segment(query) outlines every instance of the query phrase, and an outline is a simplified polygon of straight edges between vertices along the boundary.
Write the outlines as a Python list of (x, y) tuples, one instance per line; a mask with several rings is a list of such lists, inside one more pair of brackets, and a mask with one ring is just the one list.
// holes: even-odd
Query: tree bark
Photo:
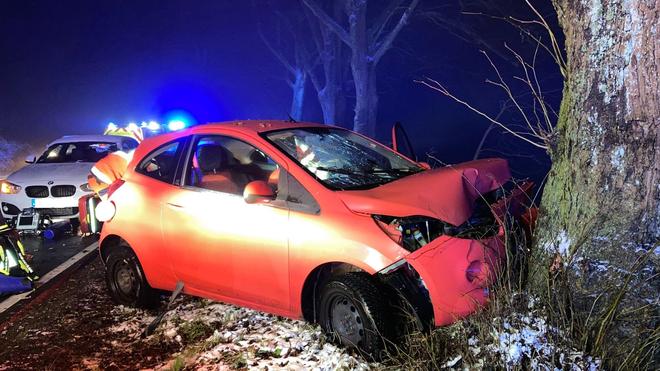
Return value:
[[(553, 0), (564, 33), (567, 62), (567, 73), (557, 127), (556, 143), (550, 150), (553, 163), (543, 195), (532, 269), (532, 282), (538, 289), (547, 289), (549, 277), (557, 277), (557, 272), (565, 270), (575, 306), (581, 297), (605, 292), (605, 281), (621, 287), (621, 275), (613, 276), (612, 272), (630, 272), (634, 263), (646, 252), (657, 269), (657, 254), (653, 253), (660, 238), (660, 85), (658, 81), (660, 62), (660, 39), (657, 33), (660, 8), (657, 0)], [(598, 270), (592, 269), (599, 264), (608, 267), (605, 272)]]
[[(317, 93), (318, 100), (322, 110), (324, 123), (329, 124), (337, 124), (343, 122), (345, 118), (345, 102), (344, 85), (349, 69), (350, 64), (346, 55), (346, 48), (344, 44), (334, 32), (318, 22), (312, 22), (313, 14), (307, 14), (320, 62), (322, 69), (315, 66), (309, 70), (310, 79)], [(343, 15), (344, 10), (341, 2), (337, 1), (332, 4), (332, 16), (336, 19)]]
[(290, 113), (290, 117), (296, 121), (302, 121), (304, 102), (307, 74), (303, 69), (295, 69), (293, 80), (291, 83), (292, 93), (292, 101)]
[(354, 80), (356, 97), (355, 106), (355, 113), (353, 125), (353, 130), (371, 137), (375, 127), (375, 122), (371, 122), (369, 113), (371, 101), (370, 90), (371, 71), (374, 70), (370, 67), (369, 44), (367, 37), (367, 1), (363, 1), (349, 0), (346, 5), (347, 7), (346, 11), (349, 16), (349, 33), (352, 43), (351, 68)]

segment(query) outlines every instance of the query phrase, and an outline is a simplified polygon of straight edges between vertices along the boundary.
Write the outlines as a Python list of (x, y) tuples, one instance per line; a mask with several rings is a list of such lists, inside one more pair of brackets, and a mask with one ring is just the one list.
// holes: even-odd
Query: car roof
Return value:
[(281, 120), (237, 120), (235, 121), (211, 123), (192, 127), (193, 133), (195, 128), (226, 128), (230, 127), (234, 130), (253, 132), (259, 133), (278, 130), (308, 127), (328, 127), (329, 125), (307, 122), (297, 122)]
[(179, 131), (169, 132), (146, 138), (142, 141), (135, 154), (134, 158), (141, 158), (148, 153), (159, 146), (170, 141), (190, 135), (206, 133), (215, 129), (220, 130), (228, 130), (242, 132), (248, 135), (258, 133), (295, 128), (316, 127), (334, 127), (336, 126), (307, 122), (294, 122), (282, 120), (234, 120), (236, 121), (218, 122), (196, 125)]
[(67, 135), (57, 139), (49, 143), (48, 146), (59, 143), (84, 142), (111, 142), (118, 143), (125, 139), (130, 138), (125, 136), (107, 135), (96, 135)]

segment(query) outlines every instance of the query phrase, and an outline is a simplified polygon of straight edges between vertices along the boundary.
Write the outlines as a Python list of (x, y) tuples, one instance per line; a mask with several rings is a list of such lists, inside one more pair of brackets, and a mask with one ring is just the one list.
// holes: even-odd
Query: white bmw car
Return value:
[(8, 220), (15, 219), (25, 209), (33, 209), (43, 217), (47, 216), (53, 221), (69, 219), (74, 219), (78, 217), (78, 199), (91, 191), (87, 185), (87, 176), (95, 163), (109, 153), (119, 150), (127, 151), (137, 147), (138, 143), (135, 139), (123, 136), (105, 135), (75, 135), (62, 137), (48, 144), (44, 153), (39, 156), (28, 156), (25, 161), (30, 164), (13, 173), (0, 183), (0, 198), (2, 215)]

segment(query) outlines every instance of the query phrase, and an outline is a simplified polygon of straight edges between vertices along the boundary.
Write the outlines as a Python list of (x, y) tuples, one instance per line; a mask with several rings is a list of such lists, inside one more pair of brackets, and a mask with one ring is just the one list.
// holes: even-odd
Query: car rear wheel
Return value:
[(146, 280), (141, 266), (135, 254), (126, 246), (120, 246), (111, 250), (108, 256), (106, 266), (106, 282), (112, 298), (118, 304), (134, 307), (147, 308), (153, 308), (157, 306), (159, 302), (159, 293), (150, 286)]
[(332, 279), (325, 285), (321, 293), (319, 312), (320, 324), (331, 339), (345, 346), (357, 348), (377, 359), (381, 357), (381, 353), (385, 347), (384, 339), (389, 333), (386, 320), (387, 304), (384, 298), (384, 294), (366, 273), (351, 272)]

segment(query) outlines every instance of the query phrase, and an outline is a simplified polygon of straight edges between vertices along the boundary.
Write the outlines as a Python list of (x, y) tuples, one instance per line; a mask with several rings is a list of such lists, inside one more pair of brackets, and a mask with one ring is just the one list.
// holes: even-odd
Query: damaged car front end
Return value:
[[(367, 192), (346, 192), (343, 198), (350, 209), (370, 214), (377, 225), (387, 236), (408, 252), (404, 257), (378, 272), (378, 278), (396, 291), (407, 311), (412, 312), (421, 328), (447, 325), (474, 312), (489, 301), (492, 285), (507, 260), (507, 247), (510, 255), (521, 253), (510, 236), (512, 224), (528, 226), (532, 223), (529, 206), (533, 184), (529, 181), (516, 184), (512, 182), (505, 159), (489, 159), (428, 171), (410, 178), (400, 183), (395, 182)], [(367, 198), (374, 200), (387, 199), (389, 205), (367, 202)], [(444, 190), (453, 197), (437, 197)]]

